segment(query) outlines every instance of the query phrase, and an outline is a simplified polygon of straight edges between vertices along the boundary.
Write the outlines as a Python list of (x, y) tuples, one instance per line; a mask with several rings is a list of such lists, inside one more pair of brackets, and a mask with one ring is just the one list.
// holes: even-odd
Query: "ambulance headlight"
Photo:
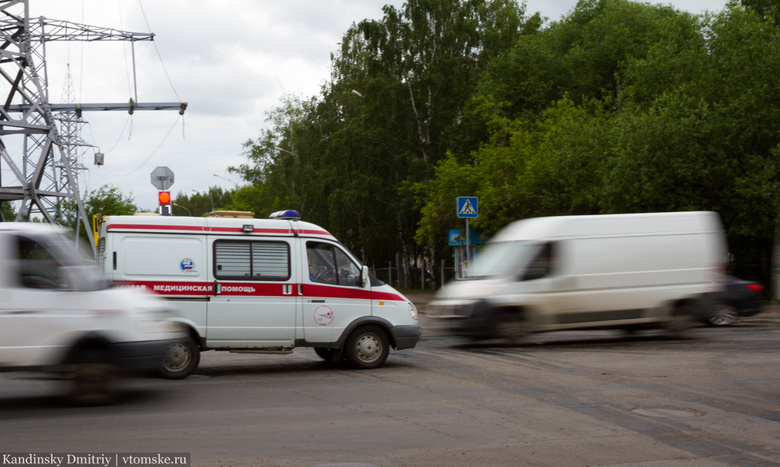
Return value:
[(409, 309), (410, 314), (413, 320), (418, 320), (418, 314), (416, 306), (411, 302), (407, 302)]

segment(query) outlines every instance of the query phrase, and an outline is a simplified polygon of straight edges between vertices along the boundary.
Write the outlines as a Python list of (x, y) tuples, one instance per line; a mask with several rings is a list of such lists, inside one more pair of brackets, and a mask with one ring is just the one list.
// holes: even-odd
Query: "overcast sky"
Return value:
[[(202, 192), (215, 185), (230, 189), (242, 181), (227, 172), (227, 167), (242, 164), (242, 143), (259, 136), (267, 113), (279, 105), (282, 95), (293, 94), (307, 97), (316, 95), (329, 76), (330, 53), (335, 52), (344, 33), (353, 24), (367, 18), (380, 19), (385, 3), (400, 7), (404, 1), (354, 0), (227, 0), (220, 2), (191, 0), (30, 0), (30, 15), (128, 31), (155, 34), (155, 42), (137, 42), (133, 48), (127, 42), (51, 42), (46, 45), (50, 103), (65, 102), (69, 96), (79, 103), (106, 103), (127, 102), (137, 92), (138, 102), (187, 102), (189, 106), (183, 118), (176, 111), (118, 112), (91, 112), (84, 115), (90, 124), (83, 129), (82, 138), (97, 147), (86, 152), (83, 163), (91, 169), (80, 176), (81, 192), (112, 184), (131, 196), (139, 207), (150, 210), (156, 209), (156, 189), (151, 185), (150, 174), (157, 166), (167, 166), (176, 174), (172, 194)], [(532, 0), (527, 3), (527, 12), (538, 12), (555, 21), (575, 6), (576, 0)], [(694, 13), (722, 10), (726, 0), (677, 0), (663, 3)], [(105, 153), (105, 166), (93, 166), (93, 152)], [(65, 91), (65, 76), (69, 68), (74, 83), (71, 93)]]

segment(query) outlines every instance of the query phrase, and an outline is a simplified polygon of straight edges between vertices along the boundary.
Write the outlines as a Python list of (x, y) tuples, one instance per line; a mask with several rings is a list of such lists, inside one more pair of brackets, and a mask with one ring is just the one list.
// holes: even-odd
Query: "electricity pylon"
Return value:
[[(77, 173), (86, 169), (78, 158), (78, 147), (86, 145), (80, 138), (79, 131), (83, 112), (95, 110), (120, 110), (132, 113), (136, 110), (177, 110), (182, 114), (187, 107), (187, 103), (138, 103), (137, 92), (127, 103), (111, 104), (88, 104), (72, 102), (53, 104), (49, 102), (45, 50), (45, 43), (52, 41), (131, 41), (152, 41), (155, 34), (130, 32), (47, 19), (42, 17), (31, 21), (29, 14), (29, 0), (0, 0), (0, 85), (5, 84), (8, 92), (5, 100), (0, 107), (0, 202), (22, 201), (16, 220), (26, 219), (33, 214), (41, 214), (46, 221), (53, 223), (61, 216), (60, 203), (68, 198), (75, 201), (79, 219), (88, 233), (92, 230), (79, 193)], [(20, 141), (20, 146), (12, 149), (11, 141)]]

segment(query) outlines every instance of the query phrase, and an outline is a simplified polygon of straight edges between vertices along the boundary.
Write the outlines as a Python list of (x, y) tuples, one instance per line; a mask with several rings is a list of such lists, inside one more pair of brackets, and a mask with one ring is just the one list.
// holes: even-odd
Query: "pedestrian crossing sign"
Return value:
[(478, 197), (457, 197), (457, 214), (458, 218), (478, 218)]

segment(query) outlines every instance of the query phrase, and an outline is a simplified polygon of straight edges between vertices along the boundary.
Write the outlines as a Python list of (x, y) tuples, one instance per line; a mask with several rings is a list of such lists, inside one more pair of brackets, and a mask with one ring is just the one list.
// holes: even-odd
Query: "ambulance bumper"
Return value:
[(399, 350), (411, 348), (415, 347), (419, 340), (421, 335), (421, 325), (402, 325), (400, 326), (395, 326), (390, 329), (396, 349)]

